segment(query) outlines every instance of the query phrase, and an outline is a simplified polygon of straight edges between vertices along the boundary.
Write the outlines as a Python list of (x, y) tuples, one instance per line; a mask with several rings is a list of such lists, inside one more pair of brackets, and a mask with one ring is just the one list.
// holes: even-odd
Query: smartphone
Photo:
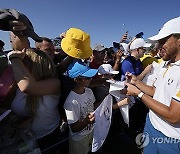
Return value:
[(119, 49), (120, 49), (120, 44), (116, 42), (113, 42), (113, 47)]
[(118, 43), (114, 42), (113, 41), (113, 46), (114, 52), (118, 52), (116, 51), (120, 50), (124, 52), (124, 49), (122, 45)]

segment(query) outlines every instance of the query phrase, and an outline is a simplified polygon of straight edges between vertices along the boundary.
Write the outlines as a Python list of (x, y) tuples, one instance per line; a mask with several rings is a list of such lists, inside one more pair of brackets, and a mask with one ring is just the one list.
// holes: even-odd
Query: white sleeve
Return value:
[(75, 100), (70, 100), (72, 101), (67, 100), (64, 105), (64, 108), (65, 110), (68, 123), (68, 124), (72, 124), (76, 122), (80, 119), (80, 107), (77, 101)]
[(180, 102), (180, 79), (177, 86), (177, 87), (172, 97), (173, 99), (179, 102)]

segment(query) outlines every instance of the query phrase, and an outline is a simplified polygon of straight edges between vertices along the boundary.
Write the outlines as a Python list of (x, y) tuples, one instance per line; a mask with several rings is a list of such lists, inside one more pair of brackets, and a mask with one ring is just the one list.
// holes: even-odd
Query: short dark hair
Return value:
[(180, 34), (173, 34), (174, 37), (179, 39), (180, 38)]
[(50, 43), (53, 43), (52, 40), (46, 37), (40, 37), (43, 38), (41, 39)]
[(40, 37), (42, 38), (42, 42), (35, 42), (35, 45), (37, 49), (40, 49), (41, 45), (43, 41), (46, 41), (53, 44), (53, 41), (50, 39), (46, 37)]

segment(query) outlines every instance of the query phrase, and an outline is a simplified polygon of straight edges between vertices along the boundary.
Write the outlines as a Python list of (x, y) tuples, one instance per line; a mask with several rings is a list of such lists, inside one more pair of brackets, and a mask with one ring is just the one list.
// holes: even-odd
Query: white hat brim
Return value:
[(111, 71), (110, 74), (118, 74), (120, 72), (118, 71)]
[(99, 75), (112, 74), (113, 75), (114, 73), (114, 75), (119, 73), (119, 71), (113, 71), (109, 72), (103, 71), (105, 72), (98, 72), (98, 76)]
[(153, 36), (147, 39), (154, 41), (157, 41), (166, 37), (172, 34), (167, 33), (165, 34), (158, 34)]
[(142, 47), (147, 47), (147, 48), (151, 46), (151, 43), (147, 43)]

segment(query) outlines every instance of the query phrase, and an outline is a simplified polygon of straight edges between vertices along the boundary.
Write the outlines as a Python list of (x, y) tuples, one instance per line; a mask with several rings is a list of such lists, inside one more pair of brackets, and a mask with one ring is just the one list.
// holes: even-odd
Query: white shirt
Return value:
[(152, 86), (155, 81), (156, 80), (160, 70), (163, 66), (165, 62), (164, 61), (160, 63), (156, 63), (155, 60), (152, 64), (152, 68), (151, 71), (146, 74), (142, 81), (144, 83), (147, 85)]
[[(42, 99), (39, 99), (37, 111), (37, 115), (34, 117), (32, 125), (32, 129), (35, 133), (37, 138), (40, 138), (45, 136), (49, 134), (55, 130), (58, 126), (59, 125), (60, 117), (57, 106), (58, 106), (59, 98), (61, 96), (57, 95), (45, 95), (47, 96), (42, 96)], [(16, 96), (11, 105), (11, 108), (14, 113), (18, 115), (24, 116), (28, 116), (29, 115), (27, 110), (26, 107), (26, 100), (27, 94), (23, 93), (18, 89), (16, 93)]]
[[(78, 94), (73, 91), (71, 91), (67, 98), (65, 102), (64, 107), (66, 114), (68, 122), (68, 124), (72, 124), (78, 121), (78, 120), (82, 120), (86, 118), (87, 114), (94, 111), (94, 106), (95, 98), (93, 93), (91, 89), (87, 88), (85, 88), (85, 92), (82, 94)], [(71, 136), (73, 140), (77, 141), (82, 139), (88, 135), (93, 129), (93, 125), (91, 124), (88, 125), (88, 126), (81, 131), (79, 132), (73, 133), (70, 127), (70, 138)]]
[[(155, 93), (153, 97), (156, 100), (169, 107), (171, 103), (171, 100), (174, 99), (180, 103), (180, 60), (178, 61), (170, 64), (170, 68), (166, 65), (161, 69), (157, 78), (154, 85), (156, 88)], [(163, 119), (151, 110), (150, 110), (149, 114), (150, 120), (155, 129), (156, 129), (162, 132), (165, 136), (174, 138), (179, 139), (180, 139), (180, 123), (175, 125), (173, 125), (169, 123)]]

